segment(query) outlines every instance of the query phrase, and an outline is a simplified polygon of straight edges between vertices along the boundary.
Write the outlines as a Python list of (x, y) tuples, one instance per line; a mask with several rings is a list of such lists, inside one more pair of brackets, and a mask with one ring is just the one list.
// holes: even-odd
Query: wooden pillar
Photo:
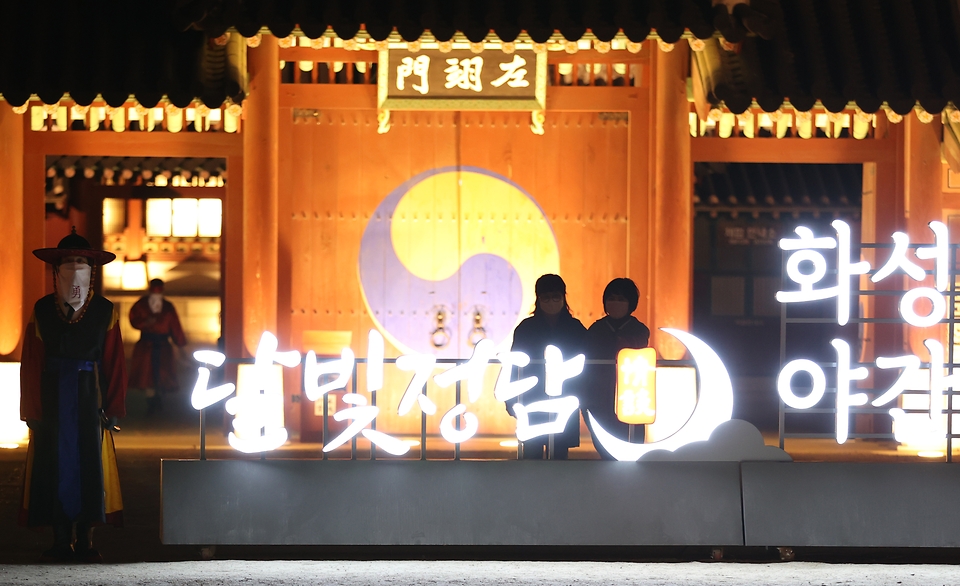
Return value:
[(127, 210), (127, 225), (124, 231), (126, 248), (125, 257), (119, 260), (140, 260), (143, 255), (143, 243), (145, 232), (143, 227), (144, 209), (144, 200), (132, 198), (127, 200), (126, 204)]
[(672, 52), (656, 51), (653, 57), (654, 75), (654, 145), (650, 167), (653, 175), (654, 200), (653, 223), (654, 236), (649, 253), (653, 259), (652, 323), (653, 345), (664, 359), (681, 359), (686, 349), (674, 337), (658, 330), (664, 327), (688, 330), (691, 324), (693, 265), (693, 216), (691, 138), (689, 134), (689, 107), (686, 95), (686, 81), (689, 59), (687, 44), (678, 43)]
[(0, 249), (0, 336), (0, 360), (19, 360), (18, 349), (23, 329), (23, 315), (24, 221), (23, 176), (23, 139), (24, 135), (23, 116), (14, 113), (9, 104), (0, 104), (0, 199), (3, 203), (5, 244)]
[[(921, 123), (913, 114), (904, 119), (904, 194), (907, 232), (911, 243), (934, 244), (934, 236), (928, 225), (933, 220), (942, 221), (942, 169), (940, 147), (942, 124), (938, 116), (928, 124)], [(924, 339), (934, 338), (946, 345), (946, 325), (927, 328), (908, 327), (907, 333), (909, 351), (927, 361), (928, 352), (923, 344)], [(935, 287), (933, 275), (925, 279), (923, 286)], [(928, 310), (928, 306), (918, 304), (916, 310), (923, 316)], [(922, 285), (908, 278), (907, 282), (909, 289)], [(924, 267), (931, 266), (932, 261), (919, 261)]]
[[(904, 188), (904, 124), (888, 124), (884, 117), (878, 116), (877, 140), (890, 141), (891, 161), (864, 163), (863, 168), (863, 181), (861, 231), (861, 241), (865, 243), (890, 243), (894, 232), (904, 230), (906, 226)], [(904, 327), (898, 323), (864, 324), (861, 361), (872, 364), (878, 356), (901, 356), (904, 352)], [(894, 295), (861, 296), (865, 317), (898, 318), (899, 297)], [(857, 415), (854, 428), (857, 433), (881, 433), (890, 431), (890, 417), (886, 415)], [(871, 368), (872, 377), (864, 382), (864, 386), (880, 390), (888, 388), (896, 379), (897, 371)], [(889, 250), (882, 249), (877, 251), (865, 251), (863, 255), (875, 269), (883, 265), (889, 256)], [(898, 277), (890, 276), (876, 285), (876, 290), (902, 290), (903, 282)], [(867, 276), (861, 276), (861, 288), (868, 289), (874, 287)]]
[[(244, 279), (243, 260), (243, 203), (244, 198), (243, 181), (244, 168), (242, 155), (227, 156), (227, 169), (229, 177), (225, 187), (221, 239), (221, 265), (222, 269), (221, 284), (221, 335), (224, 341), (225, 354), (230, 357), (242, 356), (245, 343), (243, 336), (244, 311), (243, 298)], [(235, 378), (235, 371), (226, 374)], [(235, 370), (235, 365), (227, 367)]]
[(278, 196), (278, 123), (280, 79), (278, 42), (273, 35), (264, 35), (260, 46), (249, 51), (248, 66), (250, 77), (248, 96), (244, 102), (243, 132), (243, 152), (246, 163), (243, 167), (243, 330), (243, 337), (247, 353), (254, 354), (262, 331), (276, 332), (277, 320)]
[[(45, 178), (46, 166), (44, 153), (37, 143), (37, 137), (47, 133), (33, 132), (29, 130), (30, 118), (25, 114), (22, 118), (24, 143), (22, 175), (23, 185), (23, 248), (22, 252), (23, 272), (22, 298), (23, 302), (22, 321), (26, 323), (37, 300), (53, 291), (51, 270), (48, 265), (34, 256), (32, 251), (46, 246), (45, 207)], [(61, 235), (53, 242), (54, 247), (66, 233)]]
[(629, 110), (628, 145), (628, 199), (627, 210), (628, 226), (626, 260), (627, 276), (635, 281), (639, 289), (640, 295), (635, 316), (643, 323), (653, 326), (652, 264), (651, 251), (654, 238), (652, 232), (652, 184), (650, 170), (652, 162), (650, 154), (653, 143), (653, 126), (652, 89), (649, 82), (640, 81), (645, 87), (632, 102)]

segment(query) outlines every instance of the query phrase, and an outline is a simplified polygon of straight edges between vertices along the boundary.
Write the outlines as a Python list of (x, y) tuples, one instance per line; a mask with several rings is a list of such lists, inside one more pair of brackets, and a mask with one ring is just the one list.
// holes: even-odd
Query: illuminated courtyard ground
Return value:
[(955, 584), (960, 580), (960, 567), (944, 565), (878, 565), (813, 563), (757, 564), (566, 562), (419, 561), (213, 561), (205, 562), (152, 563), (94, 566), (0, 566), (0, 580), (5, 584), (43, 585), (64, 583), (109, 585), (118, 584), (215, 584), (225, 586), (238, 584), (333, 584), (346, 586), (375, 584), (406, 585), (412, 586), (442, 584), (473, 585), (591, 585), (616, 584), (693, 586), (702, 584), (725, 585), (743, 584), (788, 585), (880, 585), (923, 586)]

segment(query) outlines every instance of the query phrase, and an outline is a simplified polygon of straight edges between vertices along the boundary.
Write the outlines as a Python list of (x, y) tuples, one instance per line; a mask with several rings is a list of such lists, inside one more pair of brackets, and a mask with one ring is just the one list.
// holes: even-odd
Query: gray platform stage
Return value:
[(745, 545), (896, 547), (958, 547), (960, 543), (960, 464), (937, 463), (745, 463), (742, 468)]
[(691, 462), (624, 463), (593, 461), (540, 462), (532, 461), (321, 461), (299, 460), (247, 461), (166, 461), (162, 462), (162, 540), (164, 544), (353, 545), (710, 545), (950, 547), (960, 545), (960, 467), (946, 464), (882, 464)]

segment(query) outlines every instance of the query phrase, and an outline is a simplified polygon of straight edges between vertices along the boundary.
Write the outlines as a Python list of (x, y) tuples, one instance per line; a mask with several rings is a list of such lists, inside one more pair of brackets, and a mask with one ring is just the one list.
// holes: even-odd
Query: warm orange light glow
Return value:
[(197, 224), (197, 232), (200, 237), (220, 237), (222, 229), (222, 203), (220, 199), (210, 198), (198, 199), (197, 213), (198, 211)]
[(191, 198), (179, 198), (172, 200), (172, 236), (192, 238), (197, 236), (199, 219), (198, 212), (198, 203), (197, 199)]
[(117, 198), (105, 198), (103, 201), (103, 233), (107, 235), (118, 234), (122, 233), (125, 227), (126, 215), (126, 200)]
[(101, 272), (103, 281), (103, 285), (106, 290), (120, 290), (122, 286), (123, 269), (125, 264), (124, 260), (118, 260), (105, 265), (101, 268)]
[(172, 215), (172, 199), (151, 198), (146, 200), (146, 230), (148, 236), (159, 237), (171, 237)]
[(342, 349), (350, 347), (352, 342), (352, 331), (348, 330), (339, 331), (331, 330), (304, 330), (302, 333), (302, 349), (304, 352), (313, 350), (318, 356), (335, 357), (340, 357)]
[(144, 261), (128, 261), (123, 263), (121, 282), (121, 289), (127, 291), (142, 291), (147, 289), (148, 279), (146, 264)]
[(2, 362), (0, 366), (0, 379), (5, 382), (0, 388), (0, 448), (14, 449), (28, 442), (28, 429), (25, 423), (19, 420), (20, 400), (20, 362)]
[(656, 418), (656, 351), (651, 348), (636, 349), (624, 348), (617, 355), (617, 379), (616, 412), (618, 419), (622, 422), (630, 424), (649, 424), (654, 422)]

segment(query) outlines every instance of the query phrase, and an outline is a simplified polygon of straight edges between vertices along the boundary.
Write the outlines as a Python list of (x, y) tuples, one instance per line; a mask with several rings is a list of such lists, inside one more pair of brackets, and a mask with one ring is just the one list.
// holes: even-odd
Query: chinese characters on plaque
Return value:
[(494, 49), (474, 53), (468, 50), (452, 50), (444, 53), (437, 49), (423, 49), (415, 53), (405, 50), (385, 50), (380, 52), (378, 68), (378, 107), (383, 115), (382, 123), (387, 124), (390, 110), (504, 110), (542, 112), (545, 106), (546, 78), (546, 54), (536, 54), (531, 49), (518, 49), (510, 54)]
[(536, 62), (537, 56), (531, 51), (524, 54), (505, 54), (499, 51), (488, 51), (481, 54), (474, 54), (469, 51), (453, 51), (446, 53), (435, 51), (422, 51), (416, 55), (404, 51), (388, 53), (389, 65), (386, 73), (388, 81), (387, 98), (406, 97), (447, 98), (481, 97), (488, 98), (530, 98), (535, 98)]

